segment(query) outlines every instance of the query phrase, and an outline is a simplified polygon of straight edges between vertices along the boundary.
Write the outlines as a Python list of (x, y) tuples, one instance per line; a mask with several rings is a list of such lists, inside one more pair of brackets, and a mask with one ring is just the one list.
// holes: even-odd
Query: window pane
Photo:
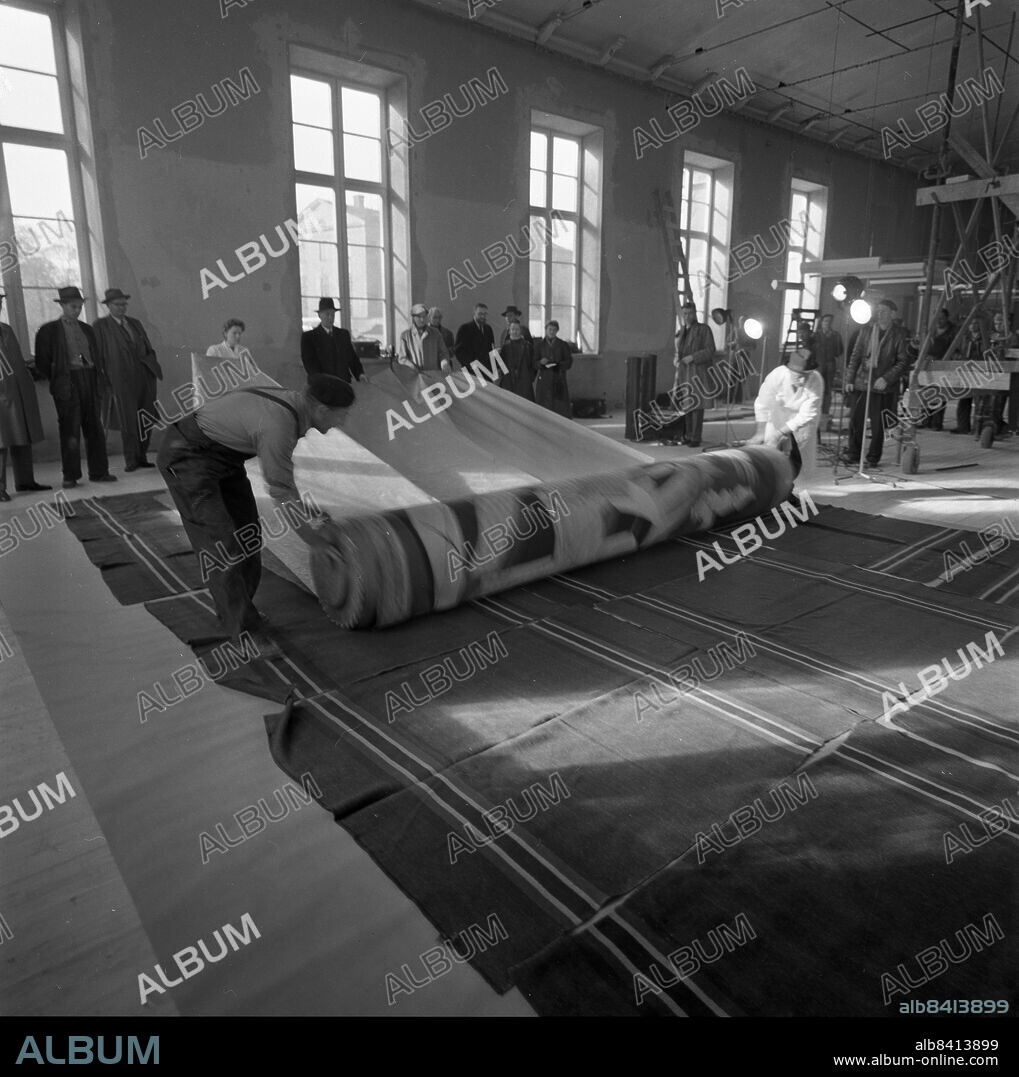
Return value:
[(691, 200), (705, 202), (709, 200), (711, 180), (711, 173), (704, 171), (696, 169), (692, 171)]
[(546, 204), (546, 173), (532, 169), (530, 172), (530, 203), (532, 206), (545, 208)]
[(13, 66), (56, 75), (56, 68), (50, 20), (46, 14), (30, 12), (4, 5), (0, 9), (0, 64)]
[(578, 184), (577, 180), (553, 174), (553, 185), (552, 192), (553, 208), (573, 212), (577, 212), (577, 198)]
[(551, 268), (552, 300), (553, 309), (560, 310), (566, 307), (571, 307), (575, 304), (576, 272), (575, 266), (561, 263), (553, 263)]
[(64, 150), (51, 149), (12, 144), (4, 144), (4, 154), (13, 216), (56, 218), (59, 212), (68, 217), (72, 215), (68, 167)]
[(553, 171), (574, 178), (579, 178), (579, 142), (569, 139), (554, 137), (553, 142)]
[(333, 128), (332, 109), (332, 98), (329, 84), (297, 76), (291, 76), (292, 118), (295, 122), (329, 129)]
[(549, 232), (552, 245), (552, 261), (559, 262), (577, 263), (577, 224), (573, 221), (555, 219), (552, 223), (552, 228)]
[[(383, 246), (383, 202), (381, 196), (374, 194), (348, 191), (346, 195), (347, 215), (347, 244)], [(377, 293), (355, 293), (351, 294), (372, 295)]]
[(379, 140), (344, 133), (344, 169), (347, 178), (376, 182), (381, 182), (381, 144)]
[(529, 300), (528, 304), (533, 316), (537, 317), (543, 322), (544, 314), (538, 312), (544, 310), (545, 294), (545, 265), (544, 260), (532, 259), (530, 263), (529, 280)]
[[(43, 290), (26, 287), (22, 290), (28, 327), (28, 336), (29, 348), (34, 347), (34, 342), (37, 331), (44, 324), (59, 316), (60, 308), (53, 302), (54, 292), (52, 287), (48, 287)], [(62, 280), (61, 285), (68, 282)]]
[(14, 223), (16, 242), (22, 282), (25, 287), (51, 287), (55, 290), (64, 284), (80, 282), (80, 267), (74, 223), (66, 217), (60, 220), (15, 218)]
[(716, 215), (720, 215), (727, 220), (730, 212), (731, 200), (730, 190), (727, 182), (716, 179), (714, 183), (714, 189), (715, 209)]
[[(296, 202), (299, 226), (302, 234), (314, 234), (314, 238), (321, 240), (336, 239), (336, 213), (334, 192), (331, 188), (300, 184), (295, 187), (296, 195)], [(314, 220), (315, 224), (304, 225), (305, 219)]]
[(688, 228), (693, 231), (705, 233), (709, 232), (709, 227), (708, 210), (707, 206), (699, 202), (691, 202), (690, 207), (691, 214)]
[(301, 293), (318, 297), (337, 297), (340, 293), (338, 255), (338, 244), (302, 241), (299, 245), (301, 282)]
[(0, 68), (0, 124), (53, 133), (63, 133), (57, 78), (52, 76)]
[(802, 193), (793, 191), (792, 195), (791, 204), (791, 210), (793, 217), (798, 218), (807, 211), (807, 197)]
[[(560, 323), (558, 338), (565, 341), (576, 341), (575, 327), (576, 323), (576, 312), (574, 307), (560, 306), (553, 304), (551, 317)], [(544, 328), (541, 333), (544, 335)]]
[(547, 167), (547, 137), (544, 133), (533, 131), (531, 133), (531, 157), (530, 164), (532, 168), (538, 169), (544, 171)]
[(348, 249), (348, 269), (351, 298), (385, 298), (384, 270), (384, 251), (378, 247), (364, 247), (350, 245)]
[(295, 166), (297, 170), (322, 174), (330, 176), (334, 174), (334, 147), (333, 136), (329, 131), (300, 125), (294, 125), (294, 152)]
[(790, 281), (799, 281), (801, 277), (802, 256), (800, 252), (796, 251), (790, 250), (788, 255), (786, 279)]
[(314, 295), (302, 295), (301, 303), (302, 309), (302, 329), (307, 330), (312, 329), (318, 326), (319, 322), (317, 311), (318, 303), (321, 297), (317, 293)]
[(341, 93), (342, 124), (345, 132), (379, 138), (381, 133), (381, 101), (379, 95), (359, 90), (343, 87)]
[(369, 300), (352, 298), (350, 302), (351, 312), (349, 329), (353, 338), (376, 339), (385, 342), (386, 337), (385, 328), (385, 304), (380, 300)]

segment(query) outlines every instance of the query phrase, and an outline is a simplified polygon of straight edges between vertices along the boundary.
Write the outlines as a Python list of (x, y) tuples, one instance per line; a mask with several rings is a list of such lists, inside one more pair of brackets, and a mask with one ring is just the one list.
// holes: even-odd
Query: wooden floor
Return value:
[[(0, 804), (31, 805), (27, 792), (63, 773), (75, 794), (14, 829), (0, 807), (0, 940), (5, 974), (0, 985), (0, 1015), (244, 1014), (389, 1015), (526, 1015), (533, 1011), (516, 991), (500, 997), (466, 964), (389, 1005), (384, 979), (437, 943), (436, 931), (349, 837), (313, 804), (292, 812), (238, 846), (201, 862), (199, 837), (239, 811), (286, 784), (267, 752), (261, 716), (277, 707), (211, 684), (141, 724), (136, 698), (192, 659), (179, 642), (140, 607), (120, 607), (67, 528), (57, 525), (0, 556), (0, 733), (3, 737)], [(1016, 511), (1019, 445), (1007, 440), (984, 452), (971, 440), (921, 431), (921, 473), (896, 487), (853, 480), (835, 484), (822, 472), (808, 486), (816, 500), (856, 510), (978, 530)], [(238, 928), (245, 913), (258, 925), (259, 937), (182, 983), (139, 1003), (138, 974), (155, 975), (157, 961), (167, 973), (174, 954), (203, 940), (214, 949), (214, 932), (229, 923)], [(116, 487), (83, 486), (68, 499), (163, 488), (157, 472), (125, 473), (115, 457)], [(24, 513), (41, 495), (20, 495), (0, 507), (0, 524)], [(610, 418), (585, 424), (621, 441), (623, 424)], [(59, 483), (59, 466), (45, 463), (36, 469), (40, 482)], [(651, 456), (673, 458), (693, 450), (642, 445)], [(721, 438), (723, 427), (709, 424), (704, 439)], [(969, 461), (979, 466), (953, 471), (933, 470)], [(729, 436), (748, 436), (751, 424), (744, 421)]]

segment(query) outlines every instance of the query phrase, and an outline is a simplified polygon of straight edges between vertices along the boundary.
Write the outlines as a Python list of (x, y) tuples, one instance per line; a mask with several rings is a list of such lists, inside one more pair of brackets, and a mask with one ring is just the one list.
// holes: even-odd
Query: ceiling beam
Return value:
[(948, 203), (975, 199), (987, 196), (1019, 195), (1019, 173), (988, 179), (982, 179), (945, 184), (941, 186), (920, 188), (917, 192), (915, 205), (919, 206)]

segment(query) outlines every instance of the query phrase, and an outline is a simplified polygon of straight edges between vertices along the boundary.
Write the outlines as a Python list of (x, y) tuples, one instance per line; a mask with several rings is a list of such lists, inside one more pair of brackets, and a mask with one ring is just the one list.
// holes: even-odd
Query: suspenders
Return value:
[(257, 395), (274, 402), (288, 410), (294, 417), (297, 428), (296, 432), (299, 440), (301, 436), (301, 424), (299, 415), (290, 403), (284, 401), (261, 389), (255, 388), (239, 390), (239, 391)]

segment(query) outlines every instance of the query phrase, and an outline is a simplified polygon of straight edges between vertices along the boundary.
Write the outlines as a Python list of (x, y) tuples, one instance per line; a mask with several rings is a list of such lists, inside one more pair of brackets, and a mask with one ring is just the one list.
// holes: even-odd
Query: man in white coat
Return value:
[(799, 349), (790, 354), (788, 365), (776, 367), (765, 378), (754, 404), (757, 433), (747, 444), (764, 444), (778, 447), (786, 435), (795, 437), (802, 461), (801, 474), (809, 476), (816, 467), (816, 444), (821, 402), (824, 390), (823, 377), (815, 370), (807, 369), (812, 357), (807, 349)]

